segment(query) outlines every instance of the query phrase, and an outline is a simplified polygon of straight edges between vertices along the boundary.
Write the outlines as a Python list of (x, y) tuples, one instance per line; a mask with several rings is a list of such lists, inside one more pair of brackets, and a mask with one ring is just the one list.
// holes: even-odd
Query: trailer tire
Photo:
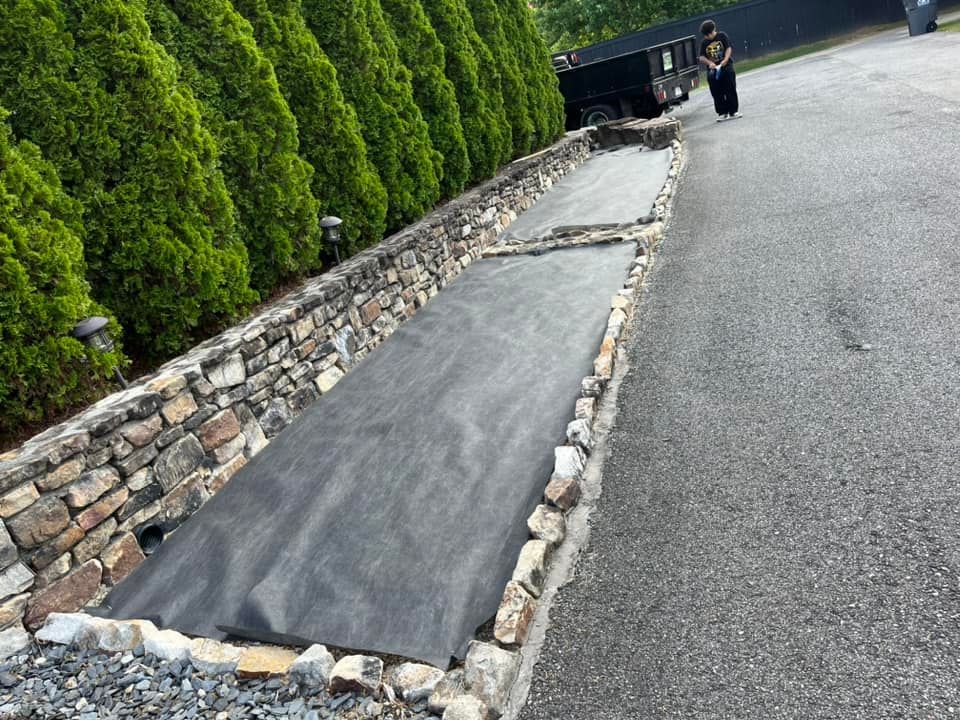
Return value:
[(593, 126), (605, 124), (619, 118), (619, 114), (616, 109), (609, 105), (602, 104), (589, 107), (583, 113), (581, 117), (581, 127)]
[(936, 21), (930, 21), (927, 26), (926, 28), (926, 32), (929, 33), (935, 32), (938, 28), (938, 25)]

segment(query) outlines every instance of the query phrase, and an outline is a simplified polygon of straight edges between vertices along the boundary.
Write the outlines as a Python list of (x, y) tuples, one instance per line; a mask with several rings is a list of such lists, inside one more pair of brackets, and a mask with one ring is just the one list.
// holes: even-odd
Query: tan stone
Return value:
[(82, 508), (90, 505), (114, 487), (119, 482), (119, 474), (111, 466), (102, 466), (102, 467), (86, 472), (76, 481), (65, 489), (58, 493), (70, 508)]
[(71, 564), (71, 556), (69, 552), (62, 555), (36, 574), (35, 581), (35, 588), (39, 589), (47, 586), (58, 579), (62, 577), (70, 570)]
[(79, 477), (85, 466), (85, 458), (82, 456), (77, 456), (65, 462), (44, 476), (36, 480), (36, 486), (41, 492), (45, 492), (57, 489), (75, 480)]
[(607, 336), (602, 341), (600, 353), (594, 363), (594, 372), (596, 376), (608, 380), (612, 377), (614, 362), (614, 356), (616, 345), (614, 338)]
[(0, 629), (5, 629), (22, 618), (28, 601), (31, 596), (28, 592), (10, 598), (0, 604)]
[(535, 611), (535, 601), (518, 582), (511, 581), (507, 584), (501, 604), (496, 616), (494, 630), (494, 635), (498, 641), (505, 645), (521, 645), (525, 642)]
[(142, 447), (152, 442), (163, 429), (163, 422), (160, 415), (155, 415), (146, 420), (128, 423), (120, 427), (119, 431), (125, 440), (135, 447)]
[(24, 623), (28, 629), (35, 630), (41, 626), (48, 615), (53, 612), (76, 612), (93, 598), (99, 588), (102, 568), (98, 561), (91, 560), (61, 579), (34, 593), (28, 602)]
[(196, 638), (191, 642), (189, 659), (195, 668), (208, 675), (219, 675), (234, 672), (242, 652), (240, 648), (214, 640), (205, 638)]
[(194, 414), (198, 409), (197, 405), (191, 392), (187, 391), (182, 393), (165, 404), (161, 410), (161, 414), (168, 423), (172, 425), (176, 425), (182, 423)]
[(576, 404), (575, 417), (579, 419), (586, 419), (592, 422), (596, 413), (596, 398), (592, 397), (584, 397), (577, 400)]
[(41, 497), (33, 483), (28, 483), (0, 498), (0, 517), (6, 519), (24, 510)]
[(133, 534), (127, 533), (112, 543), (102, 552), (101, 557), (103, 568), (103, 579), (106, 584), (114, 585), (120, 582), (142, 562), (145, 558)]
[(204, 487), (202, 475), (198, 471), (183, 481), (161, 500), (161, 504), (164, 510), (164, 519), (168, 522), (178, 523), (184, 520), (198, 510), (209, 498), (209, 494)]
[(67, 528), (56, 537), (43, 545), (30, 556), (30, 563), (35, 569), (40, 570), (46, 567), (72, 548), (84, 538), (84, 531), (75, 524), (71, 523)]
[(213, 459), (219, 466), (229, 462), (242, 453), (247, 441), (245, 437), (242, 433), (218, 447), (212, 451)]
[(331, 367), (320, 374), (314, 381), (315, 385), (322, 395), (330, 391), (345, 374), (337, 367)]
[(382, 312), (381, 304), (376, 299), (366, 302), (360, 309), (360, 315), (364, 325), (369, 325), (379, 318)]
[(575, 506), (579, 499), (581, 492), (580, 483), (574, 478), (566, 478), (553, 476), (545, 489), (544, 498), (548, 503), (565, 511), (570, 509)]
[(105, 548), (111, 537), (117, 528), (117, 523), (115, 519), (111, 517), (106, 520), (98, 526), (90, 530), (76, 546), (73, 550), (74, 559), (81, 564), (97, 556)]
[(187, 379), (181, 375), (158, 378), (147, 384), (146, 390), (159, 393), (163, 400), (169, 400), (184, 390), (187, 386)]
[(76, 516), (75, 520), (80, 527), (86, 531), (98, 525), (105, 520), (125, 503), (129, 496), (129, 488), (123, 487), (98, 502)]
[(203, 448), (207, 452), (219, 447), (240, 434), (241, 428), (232, 410), (226, 409), (215, 415), (201, 425), (196, 432)]
[(560, 511), (545, 505), (539, 505), (528, 519), (527, 524), (531, 535), (535, 538), (545, 541), (552, 546), (558, 545), (563, 541), (565, 534), (565, 523), (563, 515)]
[(542, 592), (547, 572), (547, 564), (550, 548), (549, 544), (541, 540), (530, 540), (522, 548), (512, 576), (512, 580), (521, 584), (527, 592), (534, 597), (539, 597)]
[(51, 496), (45, 496), (35, 502), (27, 509), (6, 521), (7, 527), (14, 539), (22, 548), (29, 549), (35, 547), (56, 536), (69, 525), (70, 517), (66, 505), (58, 498)]
[(278, 647), (266, 646), (252, 646), (244, 649), (237, 663), (236, 674), (242, 678), (265, 678), (282, 676), (286, 674), (298, 656), (295, 652)]
[(210, 492), (215, 494), (221, 490), (232, 478), (239, 470), (247, 464), (247, 460), (245, 456), (240, 454), (225, 464), (216, 468), (208, 481), (207, 486)]

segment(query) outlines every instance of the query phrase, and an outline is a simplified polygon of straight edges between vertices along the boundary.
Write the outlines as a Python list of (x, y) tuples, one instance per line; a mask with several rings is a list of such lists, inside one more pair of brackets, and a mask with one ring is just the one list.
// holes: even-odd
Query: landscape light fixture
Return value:
[[(77, 324), (72, 331), (71, 335), (88, 347), (102, 353), (108, 353), (114, 349), (114, 343), (107, 329), (108, 319), (100, 316), (95, 316), (86, 319)], [(116, 380), (123, 388), (128, 388), (128, 383), (115, 365), (113, 369)]]
[(339, 226), (344, 222), (338, 217), (334, 216), (326, 216), (320, 220), (320, 225), (323, 230), (324, 241), (333, 247), (337, 266), (341, 263), (339, 254), (340, 232)]

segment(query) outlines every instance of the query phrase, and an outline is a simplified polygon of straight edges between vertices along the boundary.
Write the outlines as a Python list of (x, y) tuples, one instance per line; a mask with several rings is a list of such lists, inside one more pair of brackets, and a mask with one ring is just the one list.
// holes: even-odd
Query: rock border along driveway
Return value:
[[(139, 651), (170, 663), (188, 664), (210, 676), (233, 674), (240, 678), (282, 678), (303, 687), (322, 688), (331, 693), (366, 692), (390, 702), (427, 703), (428, 710), (448, 720), (488, 720), (502, 716), (521, 665), (519, 650), (525, 643), (549, 567), (551, 553), (565, 540), (565, 516), (577, 503), (586, 460), (594, 444), (593, 431), (600, 401), (613, 374), (616, 352), (631, 318), (637, 294), (652, 264), (652, 256), (662, 238), (667, 211), (682, 164), (684, 150), (680, 139), (672, 140), (672, 166), (647, 224), (616, 228), (582, 229), (550, 241), (556, 246), (635, 240), (638, 252), (623, 288), (612, 298), (607, 327), (591, 374), (583, 379), (574, 417), (567, 426), (567, 445), (555, 448), (555, 466), (544, 492), (544, 501), (527, 520), (531, 538), (521, 550), (511, 581), (507, 585), (493, 625), (493, 642), (472, 641), (463, 666), (445, 672), (427, 665), (408, 662), (386, 668), (381, 658), (350, 654), (337, 659), (322, 645), (314, 645), (301, 653), (269, 646), (238, 646), (203, 638), (190, 638), (171, 630), (160, 631), (148, 621), (114, 621), (79, 613), (51, 613), (35, 636), (38, 641), (113, 653)], [(543, 248), (527, 245), (522, 252), (541, 252)]]

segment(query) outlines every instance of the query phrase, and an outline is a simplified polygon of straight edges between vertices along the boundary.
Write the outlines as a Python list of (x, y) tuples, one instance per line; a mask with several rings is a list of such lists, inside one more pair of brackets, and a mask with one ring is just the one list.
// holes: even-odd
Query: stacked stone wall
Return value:
[(423, 220), (350, 259), (235, 326), (161, 367), (158, 371), (0, 457), (0, 632), (38, 628), (50, 612), (75, 612), (122, 579), (144, 559), (135, 533), (148, 524), (173, 532), (274, 437), (475, 260), (481, 256), (499, 233), (565, 174), (582, 163), (589, 154), (590, 139), (583, 133), (570, 135), (543, 152), (512, 164), (499, 176), (438, 209)]

